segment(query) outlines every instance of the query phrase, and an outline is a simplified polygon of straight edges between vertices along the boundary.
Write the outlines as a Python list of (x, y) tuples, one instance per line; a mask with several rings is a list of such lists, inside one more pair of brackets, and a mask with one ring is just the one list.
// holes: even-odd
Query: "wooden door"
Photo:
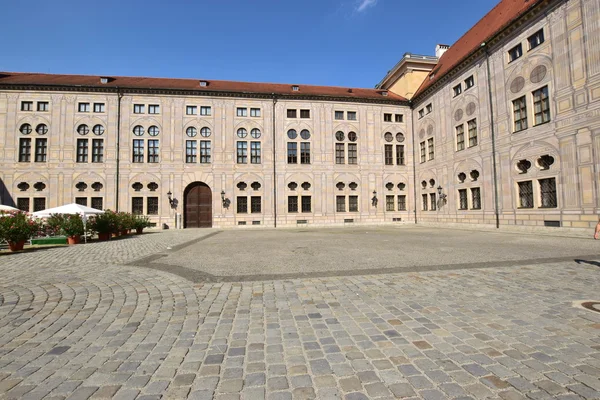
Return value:
[(191, 228), (212, 227), (212, 193), (210, 188), (204, 183), (197, 182), (197, 183), (191, 185), (186, 189), (185, 198), (185, 222), (184, 227)]

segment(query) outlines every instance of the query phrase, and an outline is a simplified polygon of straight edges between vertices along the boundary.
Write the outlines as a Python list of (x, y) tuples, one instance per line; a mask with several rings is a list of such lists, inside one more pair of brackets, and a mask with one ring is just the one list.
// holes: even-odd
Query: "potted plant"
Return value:
[(81, 215), (77, 214), (70, 215), (65, 215), (61, 227), (61, 231), (67, 236), (68, 244), (76, 244), (80, 242), (81, 235), (85, 234), (84, 233), (84, 224)]
[(39, 223), (35, 220), (30, 219), (24, 212), (8, 212), (10, 213), (0, 214), (0, 238), (7, 242), (11, 251), (18, 251), (23, 249), (25, 242), (37, 232), (39, 228)]
[(105, 241), (110, 239), (111, 235), (115, 230), (115, 222), (114, 213), (110, 211), (107, 211), (103, 214), (97, 215), (90, 219), (88, 224), (91, 230), (97, 232), (100, 241)]
[(64, 221), (65, 217), (64, 214), (53, 214), (46, 219), (45, 228), (46, 226), (46, 232), (52, 236), (62, 235), (62, 228), (60, 228), (64, 225)]
[(148, 227), (151, 226), (149, 219), (147, 216), (136, 215), (133, 219), (133, 226), (136, 230), (137, 235), (138, 234), (142, 234), (143, 233), (143, 229)]

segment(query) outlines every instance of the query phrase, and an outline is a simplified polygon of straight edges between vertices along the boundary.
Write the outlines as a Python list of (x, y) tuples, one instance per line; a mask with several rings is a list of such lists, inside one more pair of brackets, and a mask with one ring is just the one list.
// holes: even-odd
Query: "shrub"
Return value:
[(65, 218), (64, 214), (53, 214), (47, 218), (45, 225), (47, 233), (51, 235), (59, 235), (63, 233), (61, 228), (64, 224), (64, 220)]
[(38, 232), (40, 225), (38, 221), (31, 219), (23, 212), (11, 212), (0, 214), (0, 238), (8, 242), (15, 243), (28, 240), (29, 239)]
[(100, 214), (90, 218), (88, 222), (88, 225), (91, 230), (102, 234), (106, 233), (110, 233), (117, 232), (116, 220), (115, 213), (109, 210), (107, 210), (104, 214)]
[(150, 220), (147, 216), (135, 215), (133, 218), (133, 228), (137, 230), (139, 229), (143, 229), (151, 226)]
[(61, 225), (61, 229), (64, 234), (69, 237), (78, 237), (84, 234), (84, 224), (81, 215), (77, 214), (73, 214), (71, 215), (65, 215), (63, 220), (63, 224)]

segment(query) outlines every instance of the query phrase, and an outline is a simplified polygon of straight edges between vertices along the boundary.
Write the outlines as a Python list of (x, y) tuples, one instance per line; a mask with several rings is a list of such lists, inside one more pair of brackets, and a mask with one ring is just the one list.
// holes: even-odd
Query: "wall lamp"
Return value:
[(437, 187), (438, 196), (439, 200), (444, 202), (444, 204), (446, 203), (447, 195), (443, 193), (443, 188), (440, 186)]
[(228, 209), (230, 204), (230, 200), (229, 199), (225, 197), (225, 192), (223, 189), (220, 194), (221, 194), (222, 205), (223, 207)]
[(373, 194), (373, 196), (371, 200), (372, 202), (372, 206), (377, 207), (378, 201), (377, 197), (377, 193), (374, 189)]
[(172, 199), (172, 194), (170, 190), (167, 194), (170, 206), (174, 209), (177, 208), (178, 202), (178, 200), (173, 198)]

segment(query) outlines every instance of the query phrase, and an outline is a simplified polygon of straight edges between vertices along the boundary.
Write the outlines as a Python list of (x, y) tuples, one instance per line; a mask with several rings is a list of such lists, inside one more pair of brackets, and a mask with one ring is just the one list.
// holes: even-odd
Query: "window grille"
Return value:
[(150, 215), (158, 215), (159, 202), (158, 197), (147, 197), (147, 214)]
[(297, 213), (298, 211), (298, 196), (288, 196), (288, 212), (291, 213)]
[(92, 197), (91, 200), (91, 207), (95, 209), (102, 210), (103, 208), (103, 198), (101, 197)]
[(519, 196), (519, 208), (533, 208), (534, 204), (533, 193), (532, 181), (525, 181), (523, 182), (518, 182)]
[(459, 209), (462, 210), (467, 210), (468, 208), (467, 190), (465, 189), (461, 189), (457, 192), (459, 192)]
[(237, 197), (237, 213), (247, 213), (247, 197), (243, 196), (239, 196), (241, 197)]
[(303, 213), (310, 213), (312, 210), (312, 201), (311, 196), (302, 196), (301, 200), (302, 210)]
[(471, 189), (472, 201), (472, 209), (481, 209), (481, 201), (480, 188), (473, 188)]
[(143, 213), (143, 197), (132, 197), (132, 213), (138, 215), (144, 214)]
[(252, 196), (251, 199), (251, 213), (261, 213), (261, 197), (259, 196)]
[(358, 212), (358, 196), (349, 196), (349, 212)]
[(541, 197), (541, 207), (546, 208), (557, 208), (557, 203), (556, 182), (555, 178), (549, 178), (547, 179), (543, 179), (539, 180), (540, 189)]
[(344, 212), (346, 211), (345, 204), (345, 196), (336, 196), (336, 211), (339, 212)]
[(46, 198), (42, 198), (38, 197), (33, 199), (33, 205), (34, 209), (33, 210), (34, 212), (41, 211), (45, 209), (46, 209)]
[(422, 209), (423, 211), (427, 211), (428, 209), (428, 195), (426, 194), (422, 194)]
[(391, 195), (386, 195), (386, 211), (395, 211), (395, 196)]
[(436, 194), (434, 193), (430, 193), (430, 197), (431, 211), (435, 211), (437, 207)]
[(406, 211), (406, 196), (404, 195), (399, 195), (398, 198), (398, 211)]

